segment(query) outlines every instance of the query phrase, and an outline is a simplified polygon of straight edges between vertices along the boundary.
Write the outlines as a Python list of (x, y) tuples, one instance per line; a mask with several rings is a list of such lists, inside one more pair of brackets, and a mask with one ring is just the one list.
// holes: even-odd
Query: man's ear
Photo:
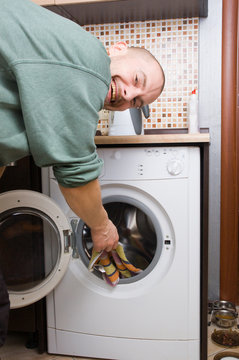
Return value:
[(119, 42), (114, 43), (116, 44), (111, 45), (111, 46), (108, 51), (108, 55), (111, 57), (112, 56), (119, 55), (121, 54), (122, 56), (127, 49), (127, 44), (125, 42), (121, 41)]

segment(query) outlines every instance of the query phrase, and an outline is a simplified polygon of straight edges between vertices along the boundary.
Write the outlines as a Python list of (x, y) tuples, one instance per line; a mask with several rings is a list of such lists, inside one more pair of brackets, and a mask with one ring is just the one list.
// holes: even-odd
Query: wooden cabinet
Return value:
[[(9, 331), (24, 332), (28, 333), (29, 337), (26, 345), (29, 347), (38, 347), (38, 351), (41, 353), (46, 351), (46, 322), (45, 299), (23, 308), (14, 309), (10, 310), (9, 324), (8, 329)], [(36, 167), (31, 157), (26, 157), (17, 161), (15, 166), (8, 166), (0, 180), (0, 193), (13, 190), (18, 190), (22, 189), (27, 190), (32, 190), (41, 192), (41, 168)], [(8, 274), (14, 274), (15, 269), (13, 260), (9, 259), (7, 266), (9, 265)], [(16, 248), (14, 243), (11, 250), (19, 255)], [(36, 243), (34, 238), (31, 243)], [(40, 249), (35, 248), (35, 252)], [(28, 264), (26, 263), (26, 269)], [(1, 263), (2, 271), (3, 268)]]
[(155, 0), (73, 0), (32, 0), (35, 2), (46, 7), (50, 10), (58, 14), (66, 17), (76, 22), (81, 25), (107, 23), (153, 20), (194, 17), (206, 17), (208, 13), (208, 0)]

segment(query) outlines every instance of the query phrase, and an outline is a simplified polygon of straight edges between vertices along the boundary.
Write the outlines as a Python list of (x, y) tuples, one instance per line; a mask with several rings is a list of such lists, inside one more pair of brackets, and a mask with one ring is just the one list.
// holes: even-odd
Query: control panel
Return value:
[(117, 180), (152, 179), (183, 178), (188, 176), (188, 157), (189, 155), (187, 147), (131, 147), (129, 148), (100, 148), (97, 150), (99, 157), (103, 159), (104, 163), (104, 167), (102, 171), (101, 178), (112, 180), (116, 179)]

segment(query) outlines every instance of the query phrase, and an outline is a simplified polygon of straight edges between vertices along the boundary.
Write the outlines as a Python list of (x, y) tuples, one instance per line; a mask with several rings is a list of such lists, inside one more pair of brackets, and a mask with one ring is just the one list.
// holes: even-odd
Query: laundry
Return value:
[(89, 271), (93, 271), (95, 268), (100, 267), (102, 271), (102, 276), (105, 281), (112, 286), (116, 286), (121, 278), (128, 278), (143, 271), (136, 267), (129, 262), (125, 254), (122, 244), (119, 243), (116, 249), (109, 252), (103, 251), (97, 252), (93, 249), (92, 255), (88, 267)]

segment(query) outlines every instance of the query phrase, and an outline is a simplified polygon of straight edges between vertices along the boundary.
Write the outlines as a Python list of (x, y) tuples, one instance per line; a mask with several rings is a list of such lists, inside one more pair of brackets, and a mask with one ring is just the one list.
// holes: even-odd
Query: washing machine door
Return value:
[(9, 291), (11, 308), (19, 308), (33, 303), (44, 297), (55, 288), (62, 278), (67, 269), (72, 252), (70, 247), (71, 231), (67, 218), (55, 202), (47, 196), (37, 192), (25, 190), (16, 190), (7, 192), (0, 194), (0, 266)]

